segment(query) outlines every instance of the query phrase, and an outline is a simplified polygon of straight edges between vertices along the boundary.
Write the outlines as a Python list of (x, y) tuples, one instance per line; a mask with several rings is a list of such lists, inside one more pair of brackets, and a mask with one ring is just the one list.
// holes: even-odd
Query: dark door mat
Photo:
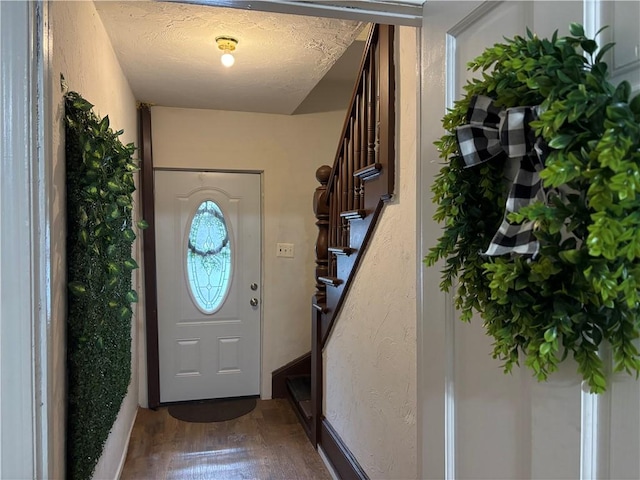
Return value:
[(256, 407), (256, 398), (239, 398), (241, 399), (219, 400), (212, 400), (172, 405), (168, 407), (168, 411), (171, 416), (179, 420), (187, 422), (198, 423), (223, 422), (248, 414)]

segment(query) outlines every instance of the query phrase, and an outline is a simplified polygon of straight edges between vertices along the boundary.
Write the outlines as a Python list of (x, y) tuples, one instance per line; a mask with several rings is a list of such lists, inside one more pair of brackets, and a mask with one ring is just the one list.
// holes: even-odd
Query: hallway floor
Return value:
[(231, 421), (215, 423), (188, 423), (177, 420), (170, 416), (166, 407), (156, 410), (140, 409), (134, 426), (121, 480), (169, 479), (176, 480), (223, 480), (242, 479), (277, 480), (312, 479), (327, 480), (331, 478), (321, 459), (308, 440), (286, 399), (258, 400), (256, 408), (249, 414)]

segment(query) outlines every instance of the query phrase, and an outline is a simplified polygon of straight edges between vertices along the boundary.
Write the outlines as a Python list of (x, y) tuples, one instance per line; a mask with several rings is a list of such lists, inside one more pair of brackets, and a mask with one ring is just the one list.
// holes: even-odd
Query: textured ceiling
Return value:
[[(360, 22), (174, 3), (157, 2), (108, 1), (96, 2), (96, 6), (136, 98), (142, 102), (167, 106), (289, 114), (294, 111), (358, 35), (363, 26)], [(224, 68), (220, 62), (221, 53), (215, 44), (215, 36), (234, 36), (239, 42), (235, 52), (236, 62), (232, 68)]]

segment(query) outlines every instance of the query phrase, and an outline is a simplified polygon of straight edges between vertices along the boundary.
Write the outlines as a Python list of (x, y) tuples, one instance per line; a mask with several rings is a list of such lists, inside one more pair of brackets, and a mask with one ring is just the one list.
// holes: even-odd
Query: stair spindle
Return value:
[[(354, 148), (353, 153), (353, 159), (354, 171), (361, 169), (360, 165), (362, 149), (361, 138), (361, 119), (360, 94), (357, 94), (355, 102), (356, 102), (355, 115), (353, 126), (353, 144)], [(354, 177), (353, 193), (354, 199), (352, 209), (360, 209), (361, 207), (360, 203), (362, 182), (358, 177)]]
[[(380, 75), (376, 74), (374, 77), (375, 109), (375, 142), (374, 149), (375, 163), (380, 163), (380, 130), (381, 126), (380, 122), (381, 118), (380, 106)], [(380, 46), (378, 43), (375, 48), (373, 57), (375, 60), (377, 66), (381, 69), (380, 56)]]
[(376, 114), (376, 107), (375, 103), (377, 98), (376, 96), (375, 77), (375, 57), (372, 56), (371, 61), (371, 67), (367, 76), (367, 165), (373, 165), (376, 161), (375, 156)]
[[(366, 69), (362, 74), (361, 85), (361, 93), (358, 106), (359, 122), (358, 133), (359, 131), (360, 152), (358, 160), (358, 170), (364, 168), (367, 163), (367, 133), (368, 129), (367, 118), (367, 83), (366, 81), (368, 74)], [(358, 192), (358, 203), (357, 208), (361, 210), (364, 206), (364, 191), (365, 185), (358, 177), (358, 183), (359, 187)]]
[(342, 209), (341, 198), (342, 200), (341, 188), (342, 178), (339, 174), (336, 178), (335, 205), (336, 204), (335, 210), (336, 215), (335, 218), (336, 236), (335, 241), (337, 246), (340, 243), (342, 236), (342, 227), (340, 213)]
[(354, 177), (353, 175), (355, 170), (354, 166), (355, 158), (354, 151), (355, 153), (354, 124), (354, 117), (351, 117), (349, 121), (349, 138), (347, 148), (347, 174), (348, 186), (347, 184), (348, 196), (347, 209), (351, 211), (354, 207), (355, 190), (354, 189)]
[(342, 205), (341, 212), (347, 210), (348, 210), (349, 186), (349, 172), (348, 168), (349, 162), (349, 156), (348, 151), (349, 139), (344, 137), (343, 142), (343, 150), (341, 167), (342, 201)]

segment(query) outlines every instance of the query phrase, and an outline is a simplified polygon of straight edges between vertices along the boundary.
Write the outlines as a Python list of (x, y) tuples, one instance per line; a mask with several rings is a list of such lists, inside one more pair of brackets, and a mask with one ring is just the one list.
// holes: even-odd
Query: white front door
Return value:
[(261, 181), (260, 174), (157, 170), (155, 174), (155, 210), (156, 228), (160, 402), (170, 402), (255, 395), (259, 395), (261, 311), (260, 295), (261, 273)]
[[(435, 267), (424, 270), (422, 345), (422, 449), (421, 478), (516, 479), (640, 478), (640, 382), (626, 375), (616, 376), (606, 395), (597, 397), (583, 392), (576, 365), (568, 361), (545, 383), (538, 383), (527, 369), (514, 367), (512, 375), (504, 375), (499, 361), (491, 358), (492, 339), (486, 336), (478, 316), (468, 325), (460, 321), (450, 297), (439, 292), (440, 268)], [(610, 60), (615, 84), (626, 77), (637, 91), (640, 87), (639, 29), (640, 9), (638, 2), (558, 1), (549, 2), (527, 1), (483, 2), (429, 1), (424, 5), (423, 46), (422, 161), (421, 165), (423, 254), (437, 242), (440, 232), (431, 219), (435, 209), (428, 189), (441, 166), (433, 143), (443, 132), (440, 120), (449, 106), (464, 94), (462, 87), (469, 76), (465, 65), (487, 47), (517, 34), (524, 36), (526, 26), (541, 36), (549, 36), (558, 28), (560, 35), (567, 34), (570, 22), (584, 23), (588, 35), (593, 35), (601, 25), (611, 25), (598, 40), (602, 44), (612, 40), (617, 42), (615, 56)]]

